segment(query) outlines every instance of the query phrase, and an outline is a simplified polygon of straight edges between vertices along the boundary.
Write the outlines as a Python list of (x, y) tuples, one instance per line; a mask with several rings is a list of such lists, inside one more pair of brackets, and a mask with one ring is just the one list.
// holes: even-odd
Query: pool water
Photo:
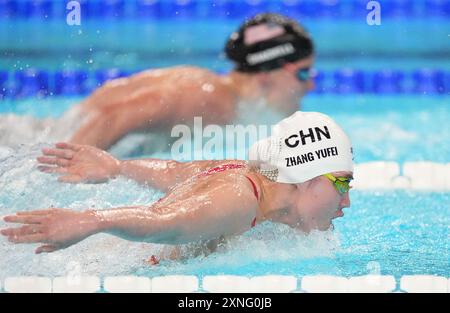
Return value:
[[(106, 23), (102, 21), (84, 21), (80, 27), (70, 27), (59, 21), (42, 22), (25, 20), (0, 20), (0, 49), (5, 53), (0, 59), (0, 69), (19, 70), (29, 68), (36, 68), (49, 70), (76, 69), (94, 70), (108, 68), (118, 68), (132, 71), (146, 68), (170, 66), (181, 63), (204, 66), (216, 71), (229, 70), (231, 66), (222, 52), (226, 40), (242, 21), (236, 19), (226, 20), (203, 19), (199, 20), (161, 20), (149, 19), (135, 21), (129, 20)], [(388, 69), (411, 70), (421, 68), (437, 68), (443, 70), (450, 70), (449, 49), (446, 43), (450, 23), (449, 19), (441, 18), (412, 19), (406, 20), (387, 19), (379, 26), (367, 26), (365, 15), (352, 20), (338, 19), (333, 20), (301, 19), (314, 39), (317, 47), (317, 67), (324, 70), (341, 68)]]
[[(104, 234), (94, 236), (66, 250), (50, 254), (34, 255), (34, 245), (12, 245), (0, 237), (0, 279), (13, 276), (41, 275), (52, 276), (87, 274), (100, 276), (113, 275), (138, 275), (193, 274), (197, 275), (232, 274), (251, 276), (265, 274), (311, 275), (320, 274), (351, 276), (366, 274), (387, 274), (399, 277), (409, 274), (432, 274), (450, 277), (450, 192), (374, 191), (352, 190), (351, 195), (352, 207), (345, 210), (345, 217), (335, 220), (335, 232), (314, 232), (307, 236), (298, 234), (285, 226), (265, 223), (232, 240), (219, 252), (207, 257), (189, 257), (183, 262), (164, 262), (153, 268), (143, 261), (161, 249), (160, 245), (129, 242)], [(90, 73), (100, 69), (118, 68), (131, 72), (146, 68), (177, 65), (181, 62), (205, 67), (221, 72), (232, 68), (221, 52), (226, 37), (239, 24), (239, 20), (118, 20), (111, 22), (87, 20), (79, 27), (62, 26), (60, 19), (42, 22), (40, 20), (0, 20), (0, 70), (12, 74), (23, 69), (34, 68), (46, 71), (81, 70)], [(352, 93), (341, 94), (328, 91), (307, 96), (302, 103), (302, 110), (323, 112), (333, 117), (352, 138), (356, 163), (375, 161), (394, 161), (400, 163), (415, 161), (450, 162), (450, 96), (447, 89), (441, 93), (401, 92), (396, 94)], [(19, 117), (56, 118), (83, 98), (76, 96), (51, 96), (46, 98), (33, 97), (22, 99), (7, 97), (0, 101), (0, 131), (13, 133), (23, 145), (12, 148), (0, 145), (0, 216), (20, 211), (56, 207), (80, 210), (94, 207), (99, 209), (153, 203), (163, 194), (122, 178), (100, 185), (68, 185), (57, 183), (56, 177), (37, 172), (35, 159), (42, 147), (50, 144), (45, 137), (37, 140), (32, 125)], [(449, 20), (444, 17), (432, 18), (384, 19), (380, 27), (368, 27), (365, 15), (346, 19), (302, 19), (317, 43), (317, 66), (319, 70), (333, 71), (348, 67), (365, 71), (392, 70), (407, 72), (428, 68), (444, 71), (449, 84), (450, 54), (448, 43)], [(170, 153), (142, 154), (138, 156), (169, 158)], [(9, 113), (19, 118), (7, 124), (3, 118)], [(114, 151), (119, 155), (127, 154), (119, 148)], [(123, 140), (132, 142), (133, 135)], [(0, 229), (6, 225), (0, 221)]]

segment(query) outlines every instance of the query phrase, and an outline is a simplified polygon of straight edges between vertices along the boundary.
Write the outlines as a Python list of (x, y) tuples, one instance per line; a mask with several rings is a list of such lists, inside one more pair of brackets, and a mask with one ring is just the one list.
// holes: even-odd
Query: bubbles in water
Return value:
[(80, 280), (80, 278), (82, 275), (81, 267), (80, 263), (74, 261), (70, 261), (66, 266), (66, 268), (67, 276), (66, 274), (68, 284), (70, 285), (74, 285), (79, 284)]
[(219, 246), (216, 252), (207, 256), (203, 255), (194, 257), (188, 245), (183, 248), (183, 256), (188, 259), (181, 261), (163, 261), (157, 268), (140, 267), (136, 273), (151, 276), (172, 274), (176, 273), (181, 274), (185, 273), (201, 275), (217, 274), (256, 275), (271, 273), (296, 274), (311, 267), (334, 267), (333, 258), (335, 253), (339, 248), (339, 241), (337, 233), (315, 231), (308, 235), (299, 233), (295, 230), (285, 225), (266, 222), (239, 236), (229, 238), (225, 244)]
[(6, 147), (1, 147), (0, 145), (0, 161), (2, 161), (7, 158), (13, 155), (13, 149)]
[(381, 266), (379, 262), (374, 261), (370, 261), (367, 265), (366, 268), (368, 271), (370, 275), (381, 275)]

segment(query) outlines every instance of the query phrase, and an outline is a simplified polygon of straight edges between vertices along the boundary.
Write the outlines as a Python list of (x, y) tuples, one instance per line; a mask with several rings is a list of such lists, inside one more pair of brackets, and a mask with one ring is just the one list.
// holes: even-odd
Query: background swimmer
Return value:
[[(313, 112), (297, 112), (276, 125), (272, 136), (255, 144), (250, 151), (250, 158), (255, 161), (255, 166), (243, 161), (197, 161), (185, 163), (160, 160), (141, 160), (119, 161), (105, 152), (94, 147), (65, 143), (59, 143), (55, 149), (44, 149), (45, 156), (39, 158), (42, 171), (62, 174), (60, 181), (74, 183), (83, 182), (100, 183), (120, 174), (166, 192), (166, 196), (150, 206), (127, 207), (108, 210), (90, 210), (79, 212), (62, 209), (52, 209), (18, 213), (4, 218), (5, 222), (25, 224), (21, 227), (4, 229), (0, 233), (15, 243), (42, 243), (35, 253), (50, 252), (66, 248), (96, 233), (105, 232), (130, 240), (158, 243), (179, 244), (202, 241), (217, 242), (222, 238), (243, 233), (258, 223), (266, 220), (286, 224), (306, 233), (314, 229), (325, 230), (331, 227), (333, 218), (343, 217), (343, 208), (350, 206), (349, 192), (353, 169), (351, 143), (344, 131), (328, 116)], [(285, 159), (305, 152), (323, 149), (328, 146), (337, 146), (338, 154), (289, 168), (285, 164)], [(326, 126), (330, 135), (321, 140), (307, 141), (303, 144), (291, 149), (284, 140), (301, 129), (305, 130)]]
[[(53, 135), (48, 138), (53, 141), (68, 141), (73, 143), (91, 145), (104, 149), (108, 148), (128, 133), (147, 131), (169, 134), (172, 127), (177, 124), (191, 124), (194, 116), (202, 116), (205, 124), (226, 124), (241, 118), (253, 123), (259, 119), (262, 111), (269, 110), (278, 113), (276, 122), (297, 110), (301, 99), (307, 91), (314, 87), (309, 73), (313, 63), (314, 54), (313, 43), (306, 31), (295, 21), (276, 14), (261, 14), (243, 24), (238, 31), (232, 34), (226, 46), (226, 54), (237, 66), (231, 73), (221, 76), (206, 69), (188, 66), (183, 66), (145, 71), (127, 78), (116, 79), (108, 82), (62, 117), (61, 121), (49, 126), (46, 130)], [(252, 104), (264, 102), (259, 111)], [(0, 135), (0, 142), (8, 142), (6, 137), (3, 141)], [(67, 135), (69, 127), (72, 133)]]

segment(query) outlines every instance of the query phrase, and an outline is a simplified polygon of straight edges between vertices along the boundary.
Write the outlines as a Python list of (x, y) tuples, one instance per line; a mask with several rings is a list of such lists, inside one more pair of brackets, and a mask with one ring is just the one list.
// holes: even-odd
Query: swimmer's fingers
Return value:
[(37, 234), (42, 233), (43, 229), (43, 226), (39, 225), (28, 225), (17, 228), (10, 228), (2, 230), (1, 231), (0, 233), (5, 236), (11, 237), (12, 236), (21, 236)]
[(44, 253), (50, 253), (60, 249), (58, 246), (54, 245), (44, 245), (39, 247), (35, 250), (36, 255), (37, 254)]
[(66, 174), (68, 171), (66, 167), (60, 167), (42, 166), (37, 166), (38, 170), (44, 173), (51, 173)]
[(68, 149), (64, 149), (60, 148), (56, 149), (48, 148), (44, 148), (43, 150), (42, 148), (42, 153), (47, 156), (54, 156), (56, 157), (65, 159), (70, 160), (72, 159), (75, 153), (74, 151)]
[(60, 143), (56, 143), (55, 147), (59, 148), (60, 149), (68, 149), (76, 152), (82, 149), (82, 145), (75, 144), (63, 142), (58, 142)]
[(40, 224), (43, 220), (46, 217), (42, 215), (30, 214), (19, 214), (21, 215), (16, 215), (8, 216), (4, 217), (4, 221), (9, 223), (13, 223), (32, 224)]
[(79, 183), (84, 181), (84, 179), (79, 175), (73, 174), (75, 175), (67, 175), (59, 177), (58, 180), (60, 182), (68, 183), (72, 183), (74, 184)]
[(46, 235), (39, 233), (40, 234), (25, 235), (21, 236), (23, 235), (9, 236), (7, 240), (13, 243), (37, 243), (42, 242), (46, 240)]
[(53, 165), (57, 165), (62, 167), (66, 167), (70, 165), (70, 161), (66, 159), (60, 158), (48, 157), (42, 156), (37, 158), (37, 161), (43, 164)]

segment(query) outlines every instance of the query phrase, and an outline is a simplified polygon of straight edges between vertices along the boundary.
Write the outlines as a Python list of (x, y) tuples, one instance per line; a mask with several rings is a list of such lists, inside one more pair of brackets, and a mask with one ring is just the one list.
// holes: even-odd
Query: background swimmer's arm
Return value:
[(188, 198), (175, 201), (164, 206), (124, 208), (119, 209), (94, 211), (98, 218), (98, 232), (106, 232), (128, 240), (168, 244), (182, 244), (226, 236), (230, 236), (242, 233), (250, 229), (252, 220), (255, 216), (258, 205), (250, 185), (244, 176), (235, 177), (226, 184), (222, 183), (210, 184), (208, 190), (194, 194)]
[[(129, 78), (112, 81), (103, 86), (81, 104), (82, 111), (87, 113), (85, 121), (75, 133), (69, 141), (73, 143), (91, 145), (103, 149), (107, 149), (128, 133), (140, 130), (161, 131), (169, 132), (173, 125), (191, 123), (195, 116), (202, 116), (204, 123), (224, 124), (232, 119), (235, 115), (235, 107), (236, 97), (228, 85), (222, 82), (220, 77), (208, 71), (189, 68), (180, 68), (171, 70), (144, 72)], [(204, 82), (209, 82), (208, 86), (205, 87)], [(197, 75), (191, 75), (194, 71)]]
[(71, 138), (69, 142), (78, 144), (91, 145), (103, 149), (107, 149), (128, 133), (142, 129), (148, 130), (163, 129), (173, 124), (172, 118), (176, 115), (176, 103), (177, 99), (174, 94), (164, 92), (164, 89), (136, 88), (130, 84), (126, 98), (117, 100), (109, 97), (110, 105), (106, 106), (94, 106), (89, 112), (84, 123), (80, 127)]

